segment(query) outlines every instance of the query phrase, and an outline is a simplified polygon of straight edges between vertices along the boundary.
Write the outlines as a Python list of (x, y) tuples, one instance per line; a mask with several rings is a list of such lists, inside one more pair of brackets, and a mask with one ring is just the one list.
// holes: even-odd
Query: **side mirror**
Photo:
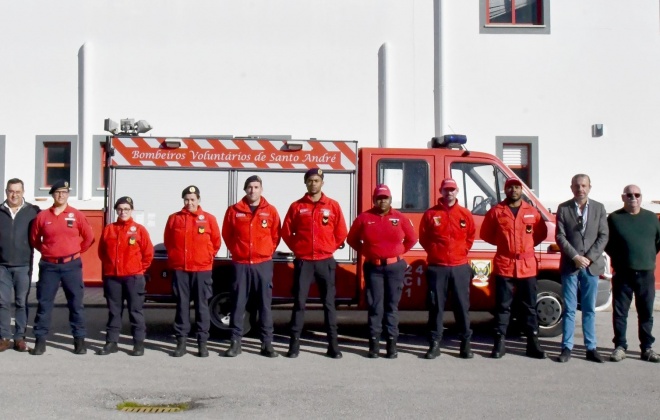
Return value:
[(480, 205), (484, 201), (484, 197), (482, 196), (475, 196), (473, 199), (472, 208), (474, 208)]

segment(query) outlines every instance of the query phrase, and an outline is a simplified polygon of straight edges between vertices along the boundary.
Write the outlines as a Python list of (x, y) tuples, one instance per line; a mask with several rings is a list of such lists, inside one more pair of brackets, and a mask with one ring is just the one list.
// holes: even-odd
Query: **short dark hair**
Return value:
[(580, 173), (573, 176), (571, 181), (571, 185), (575, 183), (578, 179), (582, 178), (586, 178), (588, 180), (589, 186), (591, 185), (591, 181), (589, 176), (586, 174)]
[(6, 189), (8, 190), (10, 185), (17, 184), (21, 184), (22, 189), (24, 190), (24, 184), (22, 180), (17, 178), (12, 178), (7, 181)]

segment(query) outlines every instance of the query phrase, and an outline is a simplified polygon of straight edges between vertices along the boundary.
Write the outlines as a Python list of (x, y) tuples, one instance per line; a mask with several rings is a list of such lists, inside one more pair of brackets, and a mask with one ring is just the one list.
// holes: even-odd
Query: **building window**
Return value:
[(503, 144), (502, 160), (516, 175), (520, 179), (528, 186), (532, 184), (530, 175), (531, 175), (530, 169), (529, 156), (530, 144)]
[(44, 142), (44, 177), (42, 183), (43, 187), (51, 187), (59, 179), (70, 180), (71, 153), (71, 143), (49, 142)]
[(104, 174), (106, 161), (106, 153), (105, 146), (107, 137), (104, 135), (93, 135), (93, 159), (92, 163), (93, 167), (92, 179), (93, 183), (92, 196), (97, 197), (104, 197), (105, 187), (106, 187)]
[(480, 0), (480, 33), (495, 33), (508, 34), (525, 33), (550, 34), (550, 0)]
[(429, 207), (429, 166), (427, 162), (423, 160), (397, 160), (383, 159), (378, 162), (378, 171), (377, 184), (386, 184), (390, 189), (392, 196), (392, 207), (401, 211), (408, 212), (425, 212)]
[(516, 175), (520, 179), (537, 195), (539, 194), (538, 165), (538, 137), (514, 136), (504, 136), (500, 137), (496, 137), (496, 154)]
[(77, 136), (73, 135), (45, 135), (41, 136), (36, 136), (36, 143), (35, 156), (37, 164), (35, 166), (35, 197), (40, 197), (47, 196), (51, 185), (59, 179), (64, 179), (69, 181), (72, 190), (75, 191), (77, 180)]

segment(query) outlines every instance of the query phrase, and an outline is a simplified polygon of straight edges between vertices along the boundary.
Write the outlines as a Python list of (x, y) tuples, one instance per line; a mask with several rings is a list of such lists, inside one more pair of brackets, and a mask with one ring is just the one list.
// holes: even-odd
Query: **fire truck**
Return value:
[[(167, 266), (167, 251), (163, 244), (163, 232), (168, 215), (182, 208), (180, 191), (188, 185), (196, 185), (201, 191), (201, 206), (222, 221), (228, 207), (243, 197), (242, 187), (246, 178), (257, 173), (263, 180), (263, 194), (284, 218), (290, 204), (306, 192), (302, 175), (310, 168), (318, 167), (324, 170), (324, 193), (339, 202), (349, 224), (359, 213), (373, 207), (371, 194), (376, 184), (387, 183), (392, 193), (392, 206), (408, 216), (417, 230), (424, 211), (438, 202), (441, 179), (452, 177), (459, 185), (459, 204), (472, 211), (478, 233), (486, 212), (504, 198), (504, 182), (515, 174), (494, 155), (466, 150), (465, 136), (450, 135), (433, 139), (429, 148), (358, 148), (357, 141), (285, 140), (274, 138), (176, 138), (125, 136), (108, 137), (105, 144), (106, 158), (105, 180), (106, 192), (103, 222), (95, 224), (97, 230), (116, 219), (112, 204), (119, 196), (132, 196), (135, 202), (134, 219), (146, 227), (155, 245), (155, 258), (148, 272), (146, 299), (153, 302), (174, 302), (171, 272)], [(535, 249), (538, 266), (538, 292), (537, 311), (541, 336), (560, 335), (563, 303), (559, 275), (559, 250), (554, 240), (555, 218), (528, 187), (524, 187), (524, 199), (537, 208), (548, 226), (548, 237)], [(363, 257), (349, 246), (343, 246), (333, 254), (338, 263), (336, 274), (336, 301), (338, 308), (366, 309), (365, 282), (362, 273)], [(495, 304), (495, 292), (492, 272), (495, 247), (477, 237), (468, 257), (474, 273), (470, 293), (472, 311), (492, 311)], [(216, 333), (228, 330), (230, 308), (231, 258), (224, 244), (216, 256), (213, 271), (214, 293), (210, 302), (212, 325)], [(404, 257), (408, 265), (400, 306), (400, 310), (426, 310), (426, 252), (417, 243)], [(282, 241), (274, 254), (273, 306), (292, 303), (293, 254)], [(604, 307), (610, 303), (610, 276), (608, 271), (600, 280), (597, 306)], [(86, 271), (99, 272), (98, 261), (88, 256), (85, 262)], [(319, 303), (318, 291), (314, 284), (310, 293), (310, 304)], [(246, 333), (254, 319), (247, 313), (244, 323)]]

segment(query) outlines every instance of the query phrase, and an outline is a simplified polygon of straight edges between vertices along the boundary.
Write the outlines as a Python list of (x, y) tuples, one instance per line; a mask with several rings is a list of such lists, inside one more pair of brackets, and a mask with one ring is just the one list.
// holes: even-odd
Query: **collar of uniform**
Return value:
[(181, 212), (185, 214), (189, 214), (195, 216), (202, 214), (202, 208), (200, 204), (197, 208), (196, 212), (191, 212), (184, 207), (182, 208)]
[[(67, 202), (67, 204), (64, 209), (63, 209), (61, 213), (66, 213), (71, 212), (71, 208), (70, 207)], [(49, 212), (50, 210), (54, 215), (55, 209), (55, 205), (53, 205), (49, 208)]]
[[(241, 211), (243, 212), (247, 212), (251, 211), (249, 203), (247, 201), (247, 196), (244, 196), (240, 201), (235, 204), (236, 209)], [(268, 203), (264, 197), (262, 196), (260, 199), (259, 205), (258, 205), (257, 209), (260, 209), (268, 205)]]
[(324, 193), (321, 193), (321, 196), (319, 200), (315, 202), (311, 199), (311, 197), (309, 193), (306, 193), (302, 200), (304, 200), (308, 202), (313, 204), (315, 203), (326, 204), (326, 197)]
[(375, 215), (382, 217), (395, 215), (396, 209), (395, 209), (391, 207), (388, 211), (387, 213), (383, 214), (380, 213), (380, 209), (377, 209), (375, 206), (370, 209), (366, 211), (370, 212)]
[(133, 220), (131, 216), (130, 218), (125, 221), (121, 220), (122, 219), (117, 219), (116, 223), (119, 225), (127, 225), (133, 222)]
[(438, 198), (438, 205), (440, 209), (446, 209), (444, 210), (450, 211), (455, 208), (456, 208), (458, 204), (458, 200), (455, 201), (453, 205), (449, 206), (445, 205), (445, 204), (441, 197), (439, 200)]

